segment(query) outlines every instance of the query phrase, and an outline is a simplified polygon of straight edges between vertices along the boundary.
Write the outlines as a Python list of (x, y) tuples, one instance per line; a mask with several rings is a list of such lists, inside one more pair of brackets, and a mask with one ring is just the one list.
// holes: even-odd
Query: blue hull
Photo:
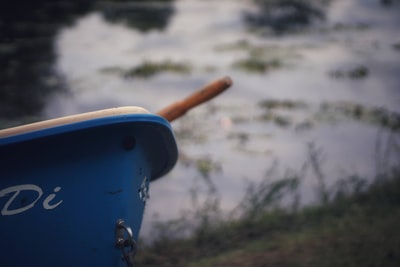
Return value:
[[(137, 241), (149, 188), (149, 182), (162, 176), (174, 166), (177, 158), (177, 150), (175, 140), (168, 122), (159, 116), (148, 114), (127, 114), (112, 116), (64, 125), (0, 139), (0, 266), (126, 266), (127, 262), (121, 259), (124, 254), (127, 258), (134, 247), (129, 241), (129, 226), (132, 230), (133, 238)], [(121, 237), (124, 241), (118, 248), (116, 244)], [(120, 219), (125, 223), (118, 228), (117, 223)]]

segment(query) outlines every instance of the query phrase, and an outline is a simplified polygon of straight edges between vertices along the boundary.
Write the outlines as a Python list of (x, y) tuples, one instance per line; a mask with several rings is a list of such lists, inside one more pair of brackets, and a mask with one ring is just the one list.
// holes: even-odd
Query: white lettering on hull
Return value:
[[(43, 194), (43, 190), (39, 186), (32, 184), (25, 184), (23, 185), (11, 186), (0, 191), (0, 198), (7, 196), (12, 193), (11, 197), (10, 197), (1, 210), (1, 215), (5, 216), (14, 215), (24, 212), (34, 207), (37, 202), (39, 201)], [(22, 193), (28, 191), (32, 192), (37, 195), (35, 199), (28, 203), (18, 208), (10, 209), (10, 207), (18, 196)], [(56, 197), (56, 193), (60, 191), (62, 187), (57, 187), (53, 190), (54, 192), (49, 195), (44, 199), (42, 204), (43, 208), (47, 210), (51, 210), (59, 206), (64, 200), (57, 201), (59, 202), (53, 204), (51, 203), (54, 199)]]

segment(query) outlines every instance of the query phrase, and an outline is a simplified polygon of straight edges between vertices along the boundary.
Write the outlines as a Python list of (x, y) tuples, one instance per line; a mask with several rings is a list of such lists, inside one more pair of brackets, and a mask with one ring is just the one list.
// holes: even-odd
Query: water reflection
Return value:
[[(163, 220), (174, 218), (183, 210), (192, 208), (190, 188), (196, 188), (196, 203), (206, 202), (211, 183), (213, 190), (218, 190), (220, 210), (231, 211), (243, 196), (246, 184), (260, 182), (271, 164), (278, 161), (276, 172), (271, 179), (276, 179), (287, 170), (302, 170), (311, 143), (324, 153), (323, 171), (327, 181), (327, 187), (334, 185), (338, 178), (356, 175), (367, 178), (392, 164), (398, 164), (398, 154), (392, 151), (399, 143), (399, 132), (400, 95), (398, 89), (400, 68), (398, 29), (400, 25), (399, 6), (394, 1), (390, 9), (378, 1), (353, 0), (349, 1), (330, 0), (328, 5), (321, 7), (322, 1), (267, 1), (237, 1), (230, 0), (212, 1), (178, 0), (173, 2), (153, 4), (147, 2), (100, 3), (84, 10), (71, 25), (58, 27), (55, 41), (55, 52), (48, 52), (51, 69), (67, 89), (68, 94), (53, 94), (43, 110), (46, 117), (54, 117), (116, 106), (139, 105), (155, 112), (215, 78), (229, 74), (235, 82), (233, 89), (210, 103), (191, 112), (185, 117), (173, 123), (180, 150), (181, 159), (172, 172), (152, 185), (142, 233), (151, 236), (151, 224), (156, 213)], [(306, 174), (301, 182), (302, 202), (314, 201), (313, 188), (318, 182), (315, 175)], [(298, 10), (282, 3), (314, 3)], [(274, 30), (256, 34), (248, 28), (269, 29), (284, 23)], [(292, 17), (306, 10), (307, 16), (292, 23)], [(154, 8), (154, 13), (141, 11), (145, 7)], [(268, 16), (249, 18), (247, 14)], [(141, 25), (143, 19), (150, 22), (145, 26)], [(250, 20), (262, 20), (256, 25)]]
[(78, 18), (94, 10), (98, 11), (111, 23), (125, 22), (129, 27), (143, 31), (154, 29), (163, 30), (167, 25), (174, 10), (170, 0), (156, 3), (145, 1), (130, 2), (122, 1), (100, 1), (90, 0), (76, 1), (42, 0), (33, 2), (27, 1), (22, 8), (21, 3), (13, 2), (8, 3), (6, 8), (2, 8), (0, 12), (0, 60), (2, 68), (0, 75), (0, 128), (33, 120), (38, 120), (44, 106), (50, 96), (54, 93), (61, 90), (68, 91), (69, 84), (65, 82), (63, 75), (53, 67), (57, 58), (57, 52), (55, 48), (55, 41), (59, 33), (60, 29), (73, 26)]
[(72, 23), (75, 18), (87, 10), (89, 1), (81, 1), (77, 4), (72, 2), (58, 1), (24, 1), (23, 8), (19, 2), (10, 2), (0, 10), (0, 61), (2, 65), (0, 79), (0, 118), (8, 120), (38, 114), (46, 101), (46, 96), (59, 88), (61, 83), (59, 75), (52, 69), (56, 55), (54, 49), (53, 42), (59, 28)]
[(130, 27), (137, 29), (144, 32), (155, 29), (163, 30), (167, 27), (169, 19), (174, 14), (174, 8), (172, 4), (173, 0), (166, 0), (157, 2), (141, 0), (143, 1), (116, 1), (100, 2), (98, 6), (107, 21), (115, 23), (124, 23)]
[(315, 20), (322, 20), (325, 16), (324, 6), (326, 6), (331, 0), (320, 0), (316, 1), (302, 0), (256, 0), (254, 1), (258, 6), (257, 10), (252, 12), (245, 12), (244, 15), (245, 21), (252, 29), (256, 29), (258, 32), (265, 33), (271, 32), (277, 34), (281, 34), (298, 31), (303, 29), (310, 25)]

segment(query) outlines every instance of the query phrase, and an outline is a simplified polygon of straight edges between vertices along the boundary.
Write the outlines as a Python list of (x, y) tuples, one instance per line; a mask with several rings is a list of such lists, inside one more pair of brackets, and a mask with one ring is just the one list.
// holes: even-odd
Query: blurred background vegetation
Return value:
[[(218, 209), (218, 199), (214, 190), (210, 190), (208, 201), (202, 206), (182, 214), (181, 218), (154, 226), (159, 238), (151, 244), (141, 244), (137, 261), (139, 266), (339, 266), (398, 266), (400, 259), (400, 238), (397, 234), (397, 223), (400, 218), (400, 168), (388, 170), (375, 177), (374, 182), (367, 184), (363, 177), (353, 176), (341, 178), (335, 186), (327, 188), (324, 179), (324, 174), (320, 169), (320, 155), (314, 146), (310, 143), (309, 158), (301, 170), (289, 170), (279, 180), (271, 182), (271, 178), (276, 174), (275, 165), (271, 166), (264, 179), (258, 184), (249, 184), (244, 197), (237, 208), (227, 217), (222, 216)], [(300, 208), (299, 203), (301, 196), (298, 191), (300, 183), (308, 168), (319, 177), (320, 183), (316, 190), (320, 197), (318, 204)], [(192, 228), (188, 238), (181, 235), (188, 227)]]

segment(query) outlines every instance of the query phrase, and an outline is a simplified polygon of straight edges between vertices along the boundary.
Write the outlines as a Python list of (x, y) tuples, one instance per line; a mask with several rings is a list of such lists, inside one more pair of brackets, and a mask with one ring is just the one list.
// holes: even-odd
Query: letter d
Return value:
[[(0, 191), (0, 197), (2, 197), (10, 193), (14, 192), (14, 193), (6, 203), (1, 211), (1, 215), (14, 215), (25, 211), (33, 207), (38, 200), (42, 196), (43, 192), (41, 188), (35, 185), (31, 184), (24, 184), (26, 185), (21, 185), (9, 187), (4, 189)], [(9, 207), (11, 204), (19, 194), (19, 193), (24, 190), (28, 190), (35, 191), (38, 193), (38, 197), (31, 203), (25, 206), (18, 209), (10, 210), (9, 211)]]

